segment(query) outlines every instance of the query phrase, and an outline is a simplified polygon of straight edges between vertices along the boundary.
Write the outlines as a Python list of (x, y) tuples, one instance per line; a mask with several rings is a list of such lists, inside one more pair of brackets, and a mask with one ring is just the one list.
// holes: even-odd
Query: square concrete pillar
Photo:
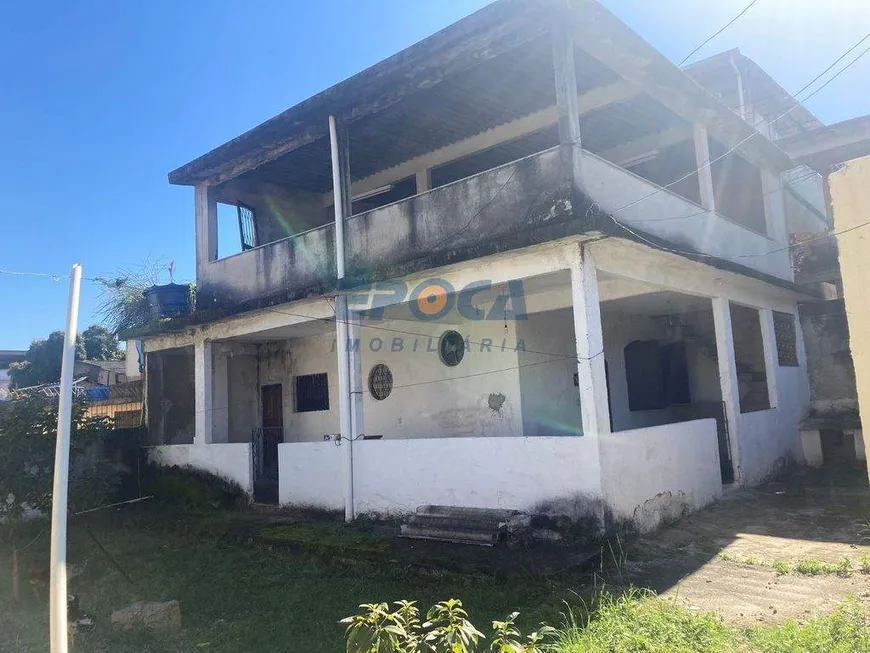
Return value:
[(603, 345), (603, 341), (596, 270), (590, 254), (579, 251), (570, 268), (578, 371), (578, 382), (581, 404), (581, 416), (584, 436), (595, 437), (610, 433), (610, 425)]
[(806, 430), (802, 429), (800, 432), (803, 452), (806, 464), (812, 467), (820, 467), (823, 463), (823, 457), (820, 430)]
[(196, 342), (194, 348), (195, 412), (195, 429), (194, 444), (210, 444), (213, 439), (213, 361), (212, 344), (209, 340), (201, 339)]

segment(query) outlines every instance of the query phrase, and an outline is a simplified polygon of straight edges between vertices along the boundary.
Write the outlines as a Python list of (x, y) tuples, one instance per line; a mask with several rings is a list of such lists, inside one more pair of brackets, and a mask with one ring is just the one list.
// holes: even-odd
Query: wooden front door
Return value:
[(255, 500), (263, 502), (278, 503), (278, 474), (279, 470), (278, 455), (278, 444), (283, 443), (283, 389), (281, 384), (274, 384), (261, 387), (262, 411), (262, 427), (257, 432), (254, 444), (255, 448), (254, 460), (255, 464)]

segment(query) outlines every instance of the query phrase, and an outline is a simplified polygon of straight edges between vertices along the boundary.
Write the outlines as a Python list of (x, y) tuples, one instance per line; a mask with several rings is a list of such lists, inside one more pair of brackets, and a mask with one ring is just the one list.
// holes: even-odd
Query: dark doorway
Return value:
[(278, 444), (283, 442), (283, 389), (281, 384), (274, 384), (261, 387), (262, 407), (262, 427), (255, 429), (253, 441), (254, 475), (254, 501), (266, 503), (278, 503)]

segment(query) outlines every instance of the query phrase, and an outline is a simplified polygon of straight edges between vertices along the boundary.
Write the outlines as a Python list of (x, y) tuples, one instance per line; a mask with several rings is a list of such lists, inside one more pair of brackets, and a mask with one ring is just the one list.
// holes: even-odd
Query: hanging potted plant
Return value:
[(175, 317), (188, 314), (190, 306), (190, 285), (174, 283), (174, 261), (170, 261), (167, 269), (171, 283), (151, 286), (143, 291), (152, 319)]

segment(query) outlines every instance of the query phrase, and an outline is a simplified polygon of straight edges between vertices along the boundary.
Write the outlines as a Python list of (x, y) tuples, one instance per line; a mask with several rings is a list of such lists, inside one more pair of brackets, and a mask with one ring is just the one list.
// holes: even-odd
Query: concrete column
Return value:
[(360, 313), (348, 311), (348, 330), (349, 350), (348, 355), (349, 381), (351, 397), (351, 432), (354, 439), (365, 433), (364, 428), (364, 421), (363, 402), (364, 394), (367, 390), (364, 377), (363, 377), (361, 344), (357, 348), (356, 343), (361, 343)]
[(572, 143), (579, 147), (581, 138), (579, 117), (580, 113), (576, 80), (574, 53), (574, 41), (570, 26), (566, 25), (556, 25), (552, 31), (554, 75), (560, 144)]
[(739, 393), (729, 299), (722, 297), (715, 297), (712, 301), (721, 391), (727, 421), (732, 463), (734, 470), (735, 483), (742, 484), (739, 453), (740, 410), (739, 401)]
[(759, 309), (759, 317), (762, 336), (762, 340), (765, 362), (765, 369), (770, 407), (775, 408), (779, 406), (777, 379), (777, 372), (779, 365), (773, 316), (773, 311), (770, 309)]
[(598, 288), (596, 271), (590, 254), (580, 251), (570, 267), (575, 335), (578, 361), (578, 375), (583, 435), (587, 437), (595, 437), (610, 433), (608, 402)]
[(212, 442), (229, 442), (229, 422), (228, 415), (229, 405), (228, 386), (230, 381), (228, 373), (228, 353), (215, 347), (213, 363), (213, 416), (212, 421), (213, 433)]
[(195, 431), (194, 444), (210, 444), (213, 440), (213, 365), (212, 344), (209, 340), (201, 339), (194, 344), (195, 402)]
[(196, 251), (197, 275), (205, 264), (218, 258), (217, 207), (211, 188), (204, 184), (200, 184), (195, 187), (195, 229)]
[(714, 186), (711, 167), (709, 163), (710, 159), (709, 139), (707, 129), (701, 125), (694, 125), (694, 140), (696, 159), (696, 165), (698, 169), (698, 178), (700, 191), (701, 205), (706, 209), (710, 211), (716, 211)]
[(816, 467), (821, 467), (824, 461), (820, 434), (820, 430), (801, 430), (800, 433), (804, 458), (807, 466)]
[(416, 186), (416, 192), (419, 194), (427, 191), (431, 189), (431, 175), (429, 169), (427, 169), (415, 172)]

